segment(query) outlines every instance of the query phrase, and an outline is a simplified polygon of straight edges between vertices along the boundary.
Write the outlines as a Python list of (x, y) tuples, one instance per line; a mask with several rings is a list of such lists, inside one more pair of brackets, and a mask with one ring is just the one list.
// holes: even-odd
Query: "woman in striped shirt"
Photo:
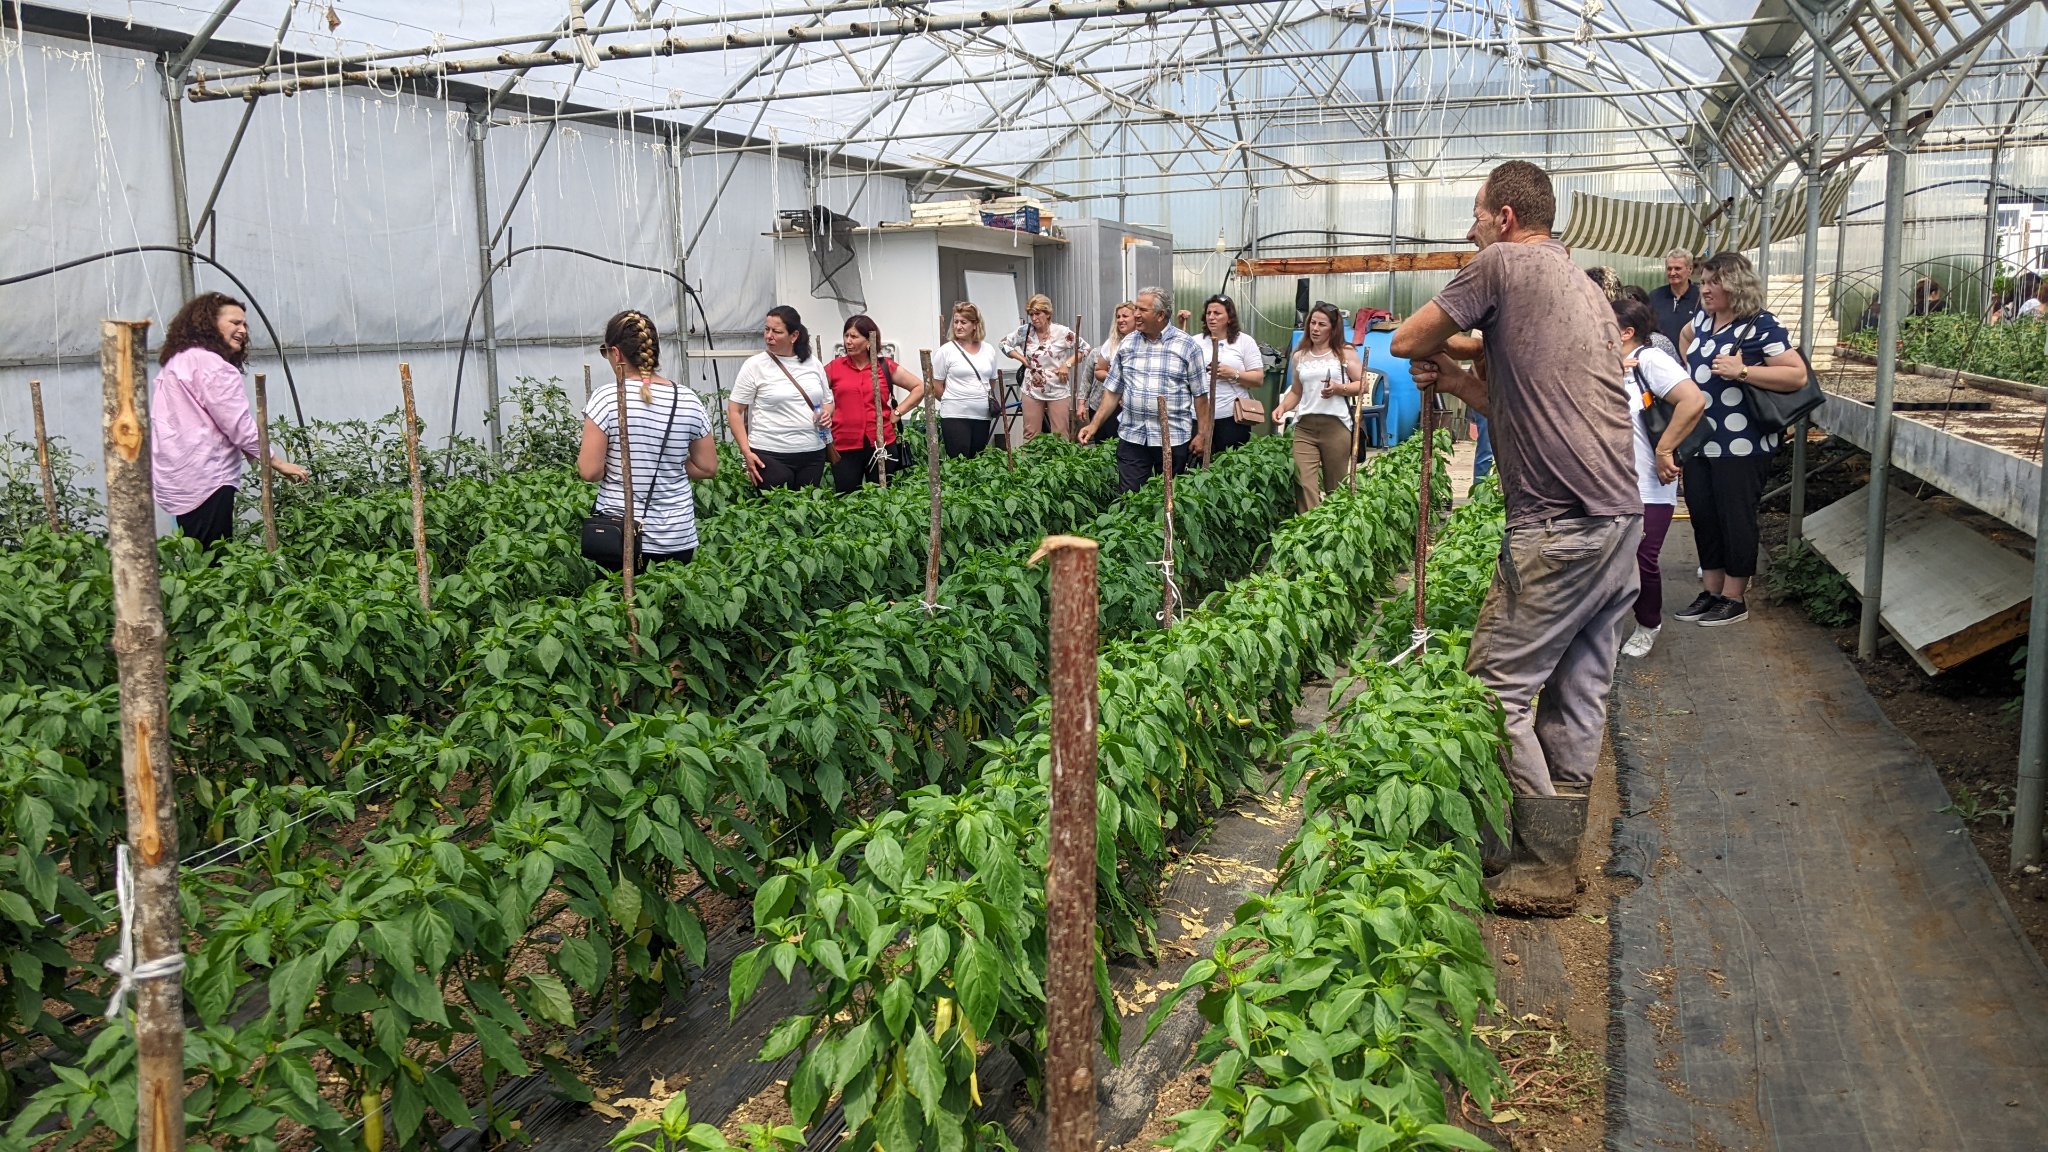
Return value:
[(619, 422), (623, 406), (633, 474), (634, 515), (639, 527), (636, 543), (636, 571), (655, 561), (690, 562), (698, 544), (692, 482), (713, 476), (719, 463), (708, 416), (694, 390), (658, 375), (659, 339), (653, 322), (641, 311), (628, 310), (616, 314), (607, 325), (601, 352), (614, 371), (616, 390), (597, 389), (587, 404), (577, 470), (584, 480), (598, 483), (596, 510), (602, 514), (624, 516), (625, 497), (621, 465)]

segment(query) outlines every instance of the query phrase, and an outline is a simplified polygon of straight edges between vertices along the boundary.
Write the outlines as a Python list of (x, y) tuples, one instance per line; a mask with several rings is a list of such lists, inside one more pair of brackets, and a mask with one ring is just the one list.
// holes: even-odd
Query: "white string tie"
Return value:
[(1428, 628), (1411, 629), (1411, 644), (1409, 648), (1388, 662), (1389, 666), (1399, 665), (1409, 657), (1423, 651), (1430, 633)]
[(1148, 562), (1148, 566), (1157, 567), (1161, 570), (1167, 596), (1163, 599), (1161, 610), (1155, 614), (1155, 619), (1164, 624), (1168, 621), (1169, 605), (1177, 607), (1184, 603), (1183, 595), (1174, 577), (1173, 562), (1167, 558), (1162, 560)]
[(135, 963), (133, 935), (133, 884), (127, 844), (117, 845), (115, 880), (120, 917), (119, 934), (119, 954), (107, 962), (107, 968), (119, 978), (104, 1014), (108, 1020), (117, 1019), (122, 1013), (127, 997), (138, 990), (136, 984), (166, 979), (179, 975), (185, 967), (186, 957), (181, 949), (139, 965)]

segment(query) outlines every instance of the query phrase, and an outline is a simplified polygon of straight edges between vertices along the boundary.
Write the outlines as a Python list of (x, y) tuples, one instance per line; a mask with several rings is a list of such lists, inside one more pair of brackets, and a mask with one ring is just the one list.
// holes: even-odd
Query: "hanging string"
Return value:
[(183, 951), (176, 951), (138, 965), (134, 958), (133, 927), (133, 883), (127, 844), (117, 845), (115, 879), (119, 916), (119, 953), (107, 961), (107, 969), (118, 977), (118, 981), (104, 1014), (110, 1020), (120, 1017), (128, 996), (138, 991), (137, 984), (171, 978), (183, 972), (186, 960)]

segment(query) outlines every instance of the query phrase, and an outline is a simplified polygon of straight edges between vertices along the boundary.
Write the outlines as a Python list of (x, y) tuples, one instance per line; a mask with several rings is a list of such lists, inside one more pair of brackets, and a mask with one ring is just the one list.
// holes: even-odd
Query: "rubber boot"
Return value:
[(1576, 908), (1578, 888), (1577, 859), (1587, 817), (1588, 801), (1584, 795), (1550, 796), (1515, 796), (1513, 804), (1512, 839), (1509, 864), (1504, 871), (1483, 881), (1487, 890), (1500, 910), (1538, 916), (1555, 917), (1569, 916)]
[[(1494, 826), (1482, 811), (1479, 815), (1479, 852), (1484, 876), (1494, 876), (1505, 870), (1509, 864), (1512, 856), (1511, 845), (1494, 831)], [(1501, 814), (1501, 826), (1511, 828), (1511, 814), (1504, 808)]]

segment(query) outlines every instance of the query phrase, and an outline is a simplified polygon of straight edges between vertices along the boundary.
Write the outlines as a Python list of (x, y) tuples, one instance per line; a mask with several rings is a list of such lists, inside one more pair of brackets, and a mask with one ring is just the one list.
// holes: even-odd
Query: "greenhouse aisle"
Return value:
[(1754, 607), (1747, 623), (1705, 630), (1667, 616), (1697, 593), (1691, 535), (1680, 528), (1665, 547), (1666, 629), (1650, 659), (1622, 661), (1612, 728), (1623, 796), (1611, 867), (1643, 881), (1615, 906), (1609, 1145), (1619, 1149), (2039, 1150), (2048, 1131), (2048, 972), (2027, 944), (1956, 817), (1940, 812), (1949, 799), (1929, 760), (1886, 720), (1847, 658), (1791, 608)]

